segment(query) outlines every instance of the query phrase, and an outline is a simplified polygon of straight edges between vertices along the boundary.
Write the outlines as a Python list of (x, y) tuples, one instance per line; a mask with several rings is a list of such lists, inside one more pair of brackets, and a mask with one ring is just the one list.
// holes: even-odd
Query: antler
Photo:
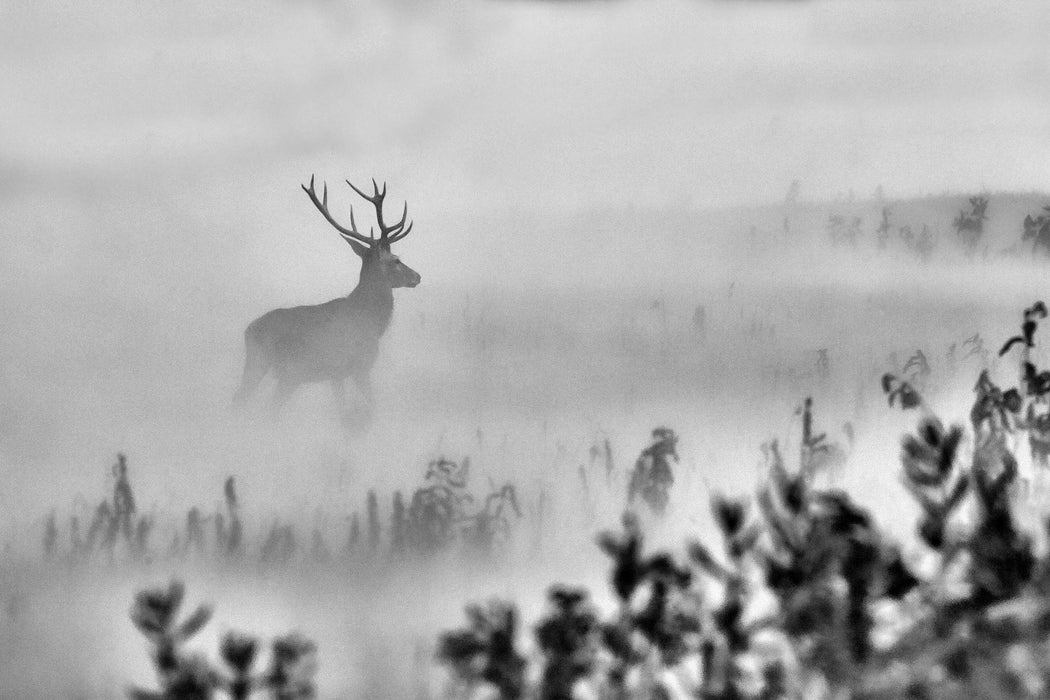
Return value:
[(367, 238), (357, 230), (352, 207), (350, 209), (351, 227), (348, 229), (339, 224), (329, 212), (327, 202), (327, 185), (324, 181), (321, 201), (317, 197), (314, 183), (315, 179), (312, 174), (309, 187), (302, 185), (302, 189), (306, 192), (315, 206), (332, 226), (337, 230), (344, 239), (356, 241), (370, 247), (377, 243), (372, 228)]
[(385, 182), (381, 191), (375, 178), (372, 179), (374, 194), (370, 196), (359, 189), (348, 180), (346, 182), (354, 191), (373, 205), (376, 211), (377, 222), (380, 229), (380, 236), (379, 240), (381, 244), (387, 246), (404, 238), (411, 230), (413, 222), (407, 222), (407, 201), (405, 202), (401, 220), (396, 224), (388, 226), (384, 223), (382, 208), (387, 189)]

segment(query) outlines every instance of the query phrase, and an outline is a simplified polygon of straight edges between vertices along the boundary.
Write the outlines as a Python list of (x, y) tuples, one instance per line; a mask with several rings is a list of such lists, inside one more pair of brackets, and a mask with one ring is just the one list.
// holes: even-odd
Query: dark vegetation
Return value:
[(156, 691), (133, 689), (127, 694), (134, 700), (209, 700), (220, 693), (233, 700), (245, 700), (260, 693), (277, 700), (306, 700), (315, 696), (316, 645), (295, 632), (272, 640), (270, 662), (265, 670), (255, 671), (260, 645), (256, 637), (240, 632), (226, 632), (220, 643), (221, 665), (216, 665), (202, 654), (186, 652), (184, 645), (206, 625), (212, 616), (212, 609), (202, 605), (180, 622), (179, 617), (185, 591), (181, 582), (172, 582), (167, 587), (142, 591), (137, 595), (131, 611), (132, 622), (151, 644), (151, 655), (161, 689)]
[[(1027, 433), (1035, 458), (1050, 409), (1050, 371), (1038, 369), (1031, 357), (1039, 321), (1048, 316), (1041, 301), (1024, 311), (1021, 333), (1005, 342), (999, 356), (1019, 353), (1018, 386), (1000, 388), (982, 371), (968, 425), (946, 425), (930, 411), (918, 389), (907, 378), (887, 373), (882, 382), (889, 406), (921, 413), (914, 433), (903, 436), (900, 458), (902, 482), (920, 508), (912, 557), (847, 492), (823, 485), (813, 459), (825, 437), (812, 431), (812, 402), (805, 401), (801, 460), (790, 467), (775, 441), (768, 443), (766, 473), (752, 497), (711, 496), (710, 508), (720, 534), (719, 542), (691, 541), (683, 553), (647, 552), (640, 519), (628, 509), (621, 532), (600, 534), (598, 544), (610, 559), (610, 584), (619, 606), (601, 611), (586, 590), (559, 584), (549, 588), (549, 612), (531, 628), (535, 647), (526, 650), (515, 605), (500, 601), (468, 608), (468, 626), (442, 636), (437, 655), (454, 676), (453, 692), (469, 698), (484, 688), (500, 698), (654, 698), (695, 697), (718, 700), (830, 697), (869, 698), (1046, 697), (1050, 688), (1050, 557), (1039, 535), (1022, 530), (1017, 512), (1026, 491), (1010, 441)], [(655, 454), (674, 454), (672, 443)]]
[[(549, 588), (546, 615), (526, 625), (513, 602), (496, 600), (466, 608), (467, 625), (440, 637), (436, 657), (448, 670), (452, 697), (560, 698), (864, 698), (1045, 697), (1050, 695), (1050, 565), (1045, 532), (1027, 533), (1018, 514), (1033, 486), (1019, 476), (1016, 454), (1025, 441), (1035, 466), (1050, 467), (1050, 374), (1033, 360), (1038, 326), (1049, 314), (1040, 301), (1024, 311), (1020, 332), (1003, 343), (997, 357), (1018, 361), (1017, 385), (1001, 387), (992, 380), (991, 355), (979, 333), (951, 344), (944, 353), (918, 347), (890, 358), (880, 382), (889, 408), (919, 413), (916, 431), (901, 440), (901, 480), (918, 507), (913, 543), (897, 543), (875, 516), (834, 483), (834, 469), (846, 458), (844, 449), (816, 426), (812, 399), (802, 401), (798, 459), (786, 459), (776, 439), (764, 444), (765, 471), (751, 496), (713, 494), (707, 504), (718, 531), (715, 540), (692, 539), (682, 551), (649, 551), (645, 529), (668, 513), (678, 462), (678, 435), (669, 427), (657, 427), (622, 484), (615, 484), (610, 440), (594, 442), (590, 462), (604, 465), (606, 489), (627, 503), (620, 531), (599, 534), (598, 547), (610, 558), (610, 589), (616, 605), (604, 608), (586, 588), (559, 584)], [(221, 506), (189, 509), (174, 530), (161, 528), (156, 514), (143, 512), (135, 497), (128, 459), (118, 454), (110, 494), (96, 505), (85, 528), (76, 513), (63, 522), (54, 511), (46, 520), (42, 544), (46, 559), (69, 566), (165, 563), (278, 568), (305, 561), (327, 565), (425, 560), (450, 555), (467, 564), (505, 555), (520, 520), (526, 520), (536, 546), (542, 542), (549, 498), (542, 488), (528, 503), (515, 485), (490, 483), (479, 498), (470, 486), (470, 461), (433, 460), (413, 492), (365, 493), (364, 508), (347, 513), (343, 532), (275, 519), (251, 529), (232, 476), (223, 484)], [(218, 664), (184, 647), (210, 621), (211, 608), (201, 607), (180, 621), (183, 587), (176, 583), (137, 595), (131, 619), (150, 644), (159, 689), (129, 691), (134, 698), (313, 698), (316, 646), (296, 633), (273, 639), (269, 664), (259, 669), (260, 640), (231, 631), (221, 640)], [(924, 396), (969, 360), (979, 368), (968, 425), (946, 424), (932, 412)], [(926, 261), (937, 247), (929, 228), (895, 227), (891, 208), (885, 206), (875, 235), (880, 250), (900, 246)], [(961, 251), (981, 257), (988, 199), (976, 196), (954, 222)], [(827, 226), (833, 244), (860, 247), (865, 235), (863, 218), (833, 214)], [(1050, 255), (1050, 220), (1044, 213), (1026, 218), (1021, 240)], [(806, 360), (806, 381), (826, 381), (832, 374), (828, 348), (815, 348)], [(756, 344), (774, 336), (775, 329), (753, 320), (749, 338)], [(586, 509), (593, 478), (581, 466), (579, 506)], [(708, 326), (707, 309), (700, 305), (691, 319), (701, 340)]]
[[(856, 207), (849, 207), (849, 213), (833, 209), (825, 223), (827, 239), (833, 247), (862, 248), (866, 241), (880, 253), (896, 251), (923, 262), (929, 262), (937, 255), (947, 257), (953, 249), (969, 260), (1030, 255), (1033, 259), (1050, 257), (1050, 207), (1045, 206), (1034, 215), (1027, 213), (1016, 239), (1011, 234), (1006, 238), (1012, 242), (1004, 246), (1002, 239), (992, 240), (988, 231), (990, 197), (982, 195), (970, 197), (951, 223), (954, 237), (942, 236), (936, 222), (909, 222), (899, 221), (892, 205), (880, 204), (877, 217), (871, 217), (871, 223), (866, 222), (865, 214)], [(790, 231), (790, 220), (785, 218), (785, 229)]]
[(642, 452), (635, 465), (630, 477), (627, 500), (629, 506), (633, 506), (637, 500), (647, 505), (656, 515), (663, 515), (666, 510), (674, 477), (671, 464), (678, 461), (677, 447), (678, 437), (670, 428), (660, 427), (652, 431), (653, 443)]
[(407, 498), (400, 490), (391, 495), (389, 511), (383, 514), (376, 491), (369, 491), (366, 496), (364, 533), (360, 514), (356, 510), (348, 516), (349, 526), (337, 543), (320, 527), (314, 527), (307, 538), (298, 526), (274, 518), (253, 542), (248, 541), (234, 477), (227, 478), (223, 490), (223, 506), (210, 513), (195, 505), (186, 512), (183, 524), (166, 543), (155, 538), (155, 516), (138, 511), (125, 455), (118, 455), (112, 494), (98, 503), (85, 537), (77, 515), (69, 516), (67, 536), (63, 534), (55, 512), (48, 516), (42, 545), (45, 558), (74, 566), (94, 562), (115, 564), (126, 561), (142, 563), (208, 561), (231, 564), (253, 562), (266, 566), (284, 566), (301, 558), (324, 564), (357, 557), (385, 558), (426, 557), (455, 551), (467, 556), (484, 558), (497, 555), (502, 545), (510, 540), (515, 523), (524, 516), (513, 484), (489, 484), (491, 490), (478, 500), (469, 490), (470, 462), (438, 459), (428, 465), (422, 484)]

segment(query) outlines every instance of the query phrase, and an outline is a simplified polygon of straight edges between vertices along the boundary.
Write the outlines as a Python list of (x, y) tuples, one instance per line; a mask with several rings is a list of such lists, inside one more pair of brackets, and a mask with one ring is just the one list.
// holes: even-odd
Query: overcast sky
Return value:
[(43, 1), (0, 7), (0, 178), (67, 175), (95, 178), (131, 172), (163, 182), (183, 175), (243, 182), (294, 176), (311, 167), (334, 177), (345, 171), (383, 173), (425, 199), (432, 197), (458, 209), (543, 201), (549, 204), (690, 202), (698, 206), (778, 200), (796, 177), (811, 198), (852, 190), (867, 194), (880, 182), (897, 194), (1045, 186), (1050, 169), (1050, 56), (1045, 39), (1050, 16), (1047, 3), (931, 2), (719, 2), (656, 0), (611, 2), (270, 0), (254, 3), (189, 2), (148, 4), (126, 0), (92, 3)]

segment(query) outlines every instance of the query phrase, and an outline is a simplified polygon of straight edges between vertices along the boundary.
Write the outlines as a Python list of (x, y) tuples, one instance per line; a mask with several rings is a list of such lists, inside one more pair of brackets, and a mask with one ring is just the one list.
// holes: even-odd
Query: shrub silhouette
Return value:
[[(842, 490), (820, 486), (819, 473), (807, 468), (805, 448), (798, 468), (788, 468), (775, 440), (766, 446), (767, 468), (753, 498), (713, 495), (710, 506), (720, 543), (691, 540), (684, 561), (667, 552), (646, 553), (640, 520), (630, 512), (624, 516), (622, 532), (600, 534), (597, 545), (611, 558), (609, 580), (619, 608), (603, 612), (590, 603), (587, 590), (554, 585), (550, 592), (551, 610), (534, 630), (540, 653), (527, 697), (569, 698), (587, 685), (587, 697), (618, 698), (698, 697), (713, 700), (796, 698), (1042, 698), (1050, 691), (1050, 554), (1038, 552), (1035, 536), (1022, 530), (1014, 510), (1019, 490), (1018, 464), (1006, 436), (1040, 429), (1035, 417), (1045, 415), (1048, 389), (1031, 357), (1038, 321), (1047, 316), (1039, 302), (1025, 311), (1021, 334), (1005, 343), (1001, 355), (1021, 345), (1019, 385), (1002, 390), (983, 372), (976, 386), (969, 428), (941, 421), (909, 381), (887, 374), (882, 383), (890, 406), (920, 412), (915, 431), (901, 438), (901, 482), (919, 507), (915, 547), (932, 565), (917, 570), (872, 515)], [(815, 441), (810, 421), (804, 421), (803, 445)], [(520, 687), (512, 695), (495, 686), (498, 697), (522, 697)]]

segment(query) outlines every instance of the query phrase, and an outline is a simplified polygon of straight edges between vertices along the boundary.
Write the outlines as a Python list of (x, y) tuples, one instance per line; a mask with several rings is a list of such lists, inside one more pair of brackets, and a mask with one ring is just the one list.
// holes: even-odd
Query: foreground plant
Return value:
[(494, 600), (484, 606), (474, 605), (466, 607), (468, 625), (464, 629), (443, 634), (436, 657), (442, 662), (450, 666), (458, 686), (453, 692), (469, 698), (483, 685), (491, 686), (505, 700), (516, 700), (523, 697), (526, 689), (524, 674), (527, 660), (516, 649), (518, 615), (514, 606), (504, 601)]
[(200, 652), (186, 652), (184, 645), (207, 625), (212, 615), (211, 607), (202, 605), (180, 622), (179, 615), (186, 590), (181, 582), (173, 581), (167, 587), (144, 590), (137, 594), (130, 614), (132, 621), (151, 645), (151, 657), (157, 672), (160, 689), (155, 691), (132, 688), (127, 695), (134, 700), (210, 700), (221, 692), (233, 700), (245, 700), (257, 692), (267, 693), (275, 700), (305, 700), (315, 697), (316, 644), (295, 633), (275, 639), (272, 644), (271, 663), (266, 671), (257, 674), (252, 671), (258, 654), (259, 644), (257, 638), (238, 632), (227, 632), (219, 645), (224, 668), (216, 667)]
[(161, 692), (133, 690), (128, 694), (137, 700), (164, 699), (194, 700), (212, 697), (212, 691), (218, 684), (218, 678), (202, 656), (186, 653), (181, 647), (205, 626), (212, 616), (212, 608), (202, 605), (180, 623), (178, 618), (186, 590), (181, 582), (173, 581), (165, 588), (148, 589), (137, 594), (131, 612), (132, 622), (151, 644), (151, 657), (158, 675)]
[(642, 451), (634, 466), (628, 486), (628, 506), (633, 505), (636, 500), (640, 500), (648, 506), (653, 513), (659, 516), (664, 514), (668, 505), (671, 487), (674, 482), (674, 473), (671, 465), (678, 462), (677, 445), (678, 437), (671, 428), (659, 427), (652, 431), (652, 443)]
[[(1023, 530), (1015, 508), (1024, 495), (1009, 434), (1034, 428), (1021, 415), (1043, 416), (1050, 393), (1050, 373), (1040, 371), (1030, 359), (1037, 322), (1048, 315), (1040, 303), (1025, 311), (1021, 334), (1007, 342), (1001, 354), (1021, 345), (1020, 386), (1001, 390), (986, 371), (977, 383), (969, 429), (940, 420), (910, 381), (887, 374), (882, 383), (891, 406), (922, 411), (916, 429), (901, 440), (901, 482), (917, 505), (915, 556), (907, 557), (871, 514), (842, 490), (819, 487), (805, 448), (822, 444), (806, 420), (800, 466), (788, 468), (775, 441), (765, 447), (769, 468), (753, 499), (717, 495), (710, 501), (721, 544), (693, 540), (688, 546), (688, 566), (667, 553), (646, 554), (639, 519), (626, 514), (622, 532), (601, 534), (599, 544), (612, 560), (610, 578), (618, 609), (604, 613), (591, 603), (587, 590), (555, 586), (550, 592), (551, 610), (535, 629), (541, 656), (525, 697), (551, 698), (597, 697), (613, 700), (692, 697), (714, 700), (822, 698), (869, 700), (1050, 697), (1050, 553), (1037, 551), (1036, 536)], [(911, 565), (920, 556), (925, 566)]]

